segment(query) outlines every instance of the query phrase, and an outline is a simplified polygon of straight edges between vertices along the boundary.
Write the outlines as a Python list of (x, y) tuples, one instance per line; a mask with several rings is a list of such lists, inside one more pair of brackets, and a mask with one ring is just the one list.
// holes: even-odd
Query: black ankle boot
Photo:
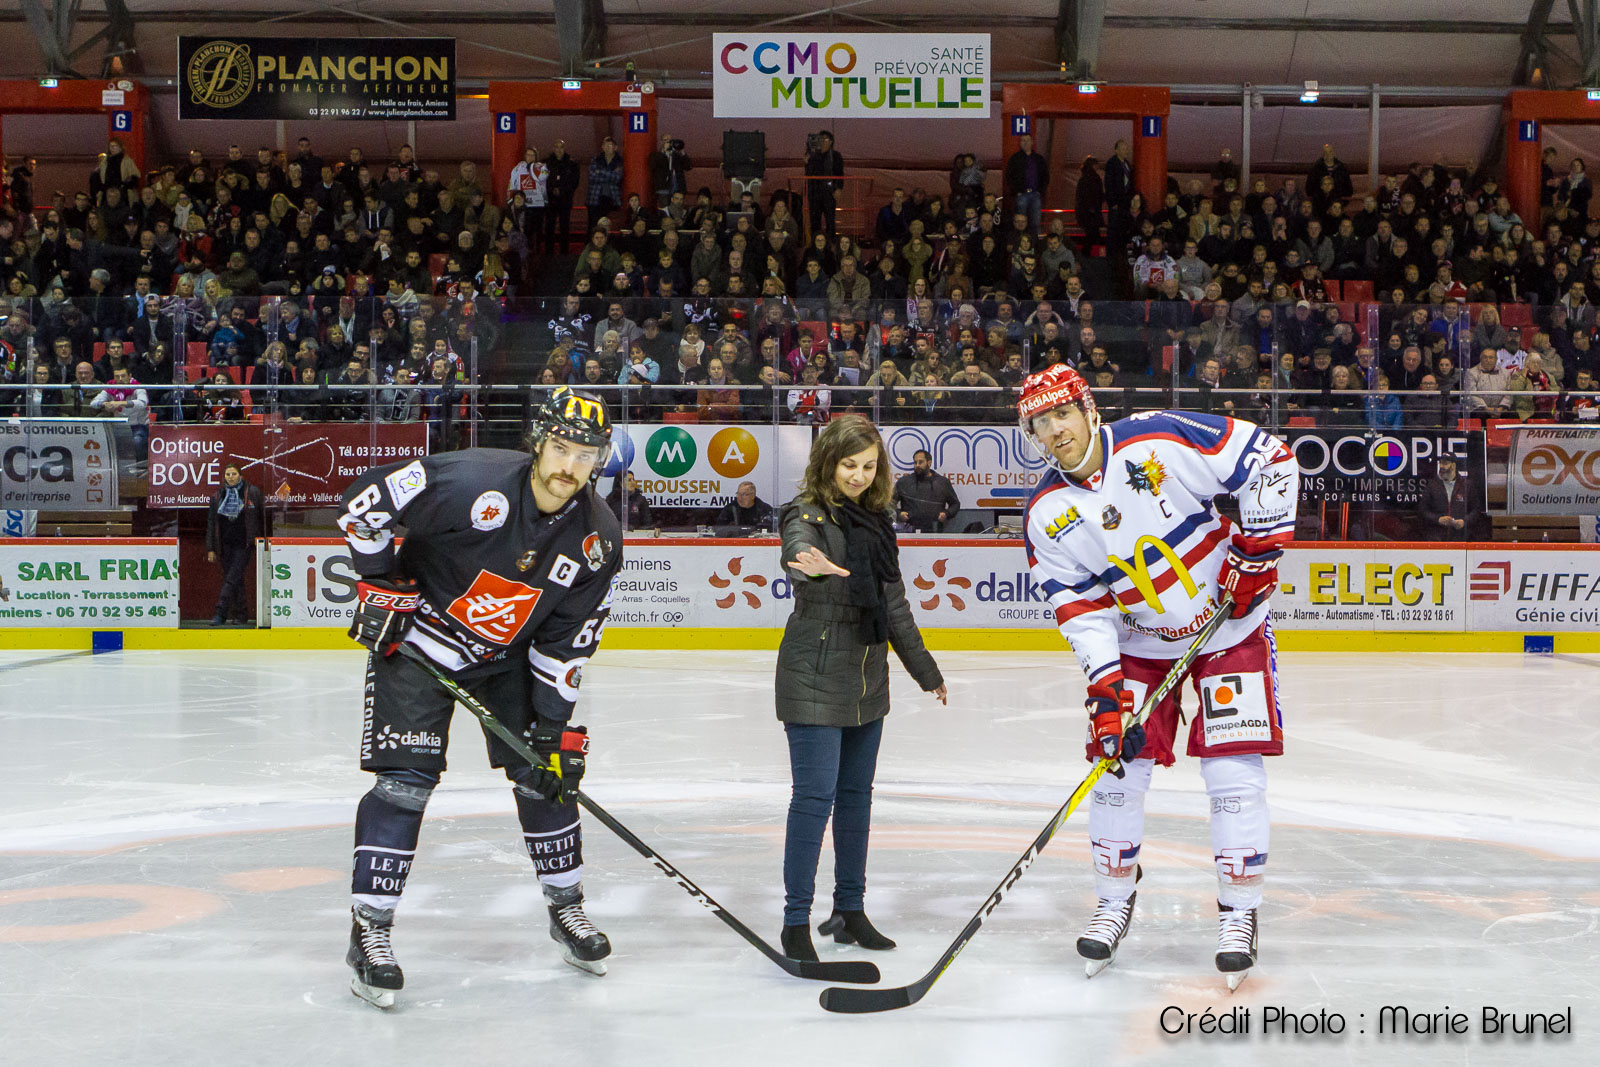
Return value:
[(896, 948), (896, 943), (876, 930), (863, 911), (845, 911), (835, 910), (827, 921), (817, 927), (820, 934), (833, 936), (836, 942), (844, 944), (858, 944), (864, 948), (872, 950), (884, 950)]
[(781, 944), (785, 957), (799, 961), (817, 962), (819, 958), (812, 944), (809, 929), (805, 923), (798, 925), (785, 925), (782, 930)]

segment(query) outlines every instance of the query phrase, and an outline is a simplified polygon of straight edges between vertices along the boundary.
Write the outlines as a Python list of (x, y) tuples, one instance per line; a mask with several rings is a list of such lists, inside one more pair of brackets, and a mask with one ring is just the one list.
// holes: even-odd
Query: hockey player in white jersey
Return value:
[[(1216, 415), (1169, 411), (1145, 412), (1102, 427), (1089, 388), (1076, 372), (1059, 363), (1026, 379), (1019, 401), (1021, 431), (1052, 467), (1028, 503), (1025, 537), (1031, 571), (1088, 678), (1089, 758), (1121, 758), (1117, 776), (1102, 776), (1091, 794), (1089, 829), (1098, 904), (1077, 948), (1091, 977), (1111, 962), (1133, 916), (1147, 792), (1155, 764), (1171, 766), (1181, 713), (1181, 686), (1156, 707), (1144, 725), (1123, 729), (1123, 713), (1132, 713), (1231, 593), (1231, 614), (1189, 670), (1201, 709), (1188, 723), (1187, 754), (1198, 757), (1210, 802), (1210, 829), (1219, 882), (1219, 934), (1215, 962), (1234, 989), (1257, 959), (1257, 921), (1270, 836), (1264, 756), (1282, 754), (1283, 745), (1268, 597), (1277, 585), (1277, 562), (1293, 534), (1298, 490), (1298, 466), (1284, 442), (1252, 423)], [(1224, 494), (1237, 498), (1241, 525), (1221, 514), (1213, 501)]]

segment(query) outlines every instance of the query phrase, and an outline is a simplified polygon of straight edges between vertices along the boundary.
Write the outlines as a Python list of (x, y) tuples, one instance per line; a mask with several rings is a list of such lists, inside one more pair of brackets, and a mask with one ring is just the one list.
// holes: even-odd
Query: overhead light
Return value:
[(1320, 95), (1318, 87), (1318, 82), (1314, 80), (1307, 80), (1304, 84), (1304, 88), (1302, 93), (1299, 98), (1301, 103), (1314, 103), (1318, 101)]
[(1097, 94), (1100, 90), (1099, 84), (1086, 82), (1077, 84), (1077, 92), (1081, 94)]
[(52, 89), (59, 87), (59, 79), (52, 77), (42, 77), (38, 79), (38, 83), (41, 88)]
[(562, 81), (562, 90), (577, 90), (581, 88), (582, 84), (581, 80), (571, 79)]
[(1600, 89), (1589, 89), (1586, 94), (1586, 98), (1591, 101), (1600, 101)]

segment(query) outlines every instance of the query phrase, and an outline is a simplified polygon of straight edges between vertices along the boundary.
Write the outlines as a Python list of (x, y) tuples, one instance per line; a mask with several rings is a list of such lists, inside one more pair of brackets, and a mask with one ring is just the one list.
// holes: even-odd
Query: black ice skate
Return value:
[(1257, 909), (1235, 909), (1219, 902), (1219, 927), (1218, 946), (1215, 957), (1217, 969), (1225, 974), (1230, 991), (1238, 988), (1256, 962), (1258, 950)]
[(389, 1009), (395, 1004), (395, 992), (403, 987), (403, 974), (392, 951), (391, 938), (393, 911), (375, 909), (357, 902), (352, 909), (352, 928), (346, 962), (355, 970), (350, 983), (353, 994), (381, 1009)]
[(605, 975), (607, 970), (603, 960), (611, 954), (610, 941), (588, 919), (582, 907), (583, 897), (580, 885), (564, 889), (544, 889), (550, 913), (550, 936), (562, 946), (564, 960), (577, 968), (596, 975)]
[[(1137, 890), (1124, 901), (1115, 901), (1100, 897), (1095, 911), (1083, 934), (1076, 942), (1077, 951), (1086, 961), (1085, 969), (1086, 977), (1094, 977), (1113, 962), (1118, 948), (1130, 925), (1134, 913)], [(1136, 866), (1135, 885), (1142, 877), (1142, 868)]]

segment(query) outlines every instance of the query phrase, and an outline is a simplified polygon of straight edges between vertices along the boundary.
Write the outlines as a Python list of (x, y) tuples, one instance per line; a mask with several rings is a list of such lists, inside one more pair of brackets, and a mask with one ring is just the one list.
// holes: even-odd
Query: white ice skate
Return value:
[(1219, 903), (1219, 926), (1218, 945), (1215, 958), (1217, 969), (1225, 974), (1230, 991), (1236, 990), (1256, 963), (1258, 950), (1257, 909), (1235, 909)]

